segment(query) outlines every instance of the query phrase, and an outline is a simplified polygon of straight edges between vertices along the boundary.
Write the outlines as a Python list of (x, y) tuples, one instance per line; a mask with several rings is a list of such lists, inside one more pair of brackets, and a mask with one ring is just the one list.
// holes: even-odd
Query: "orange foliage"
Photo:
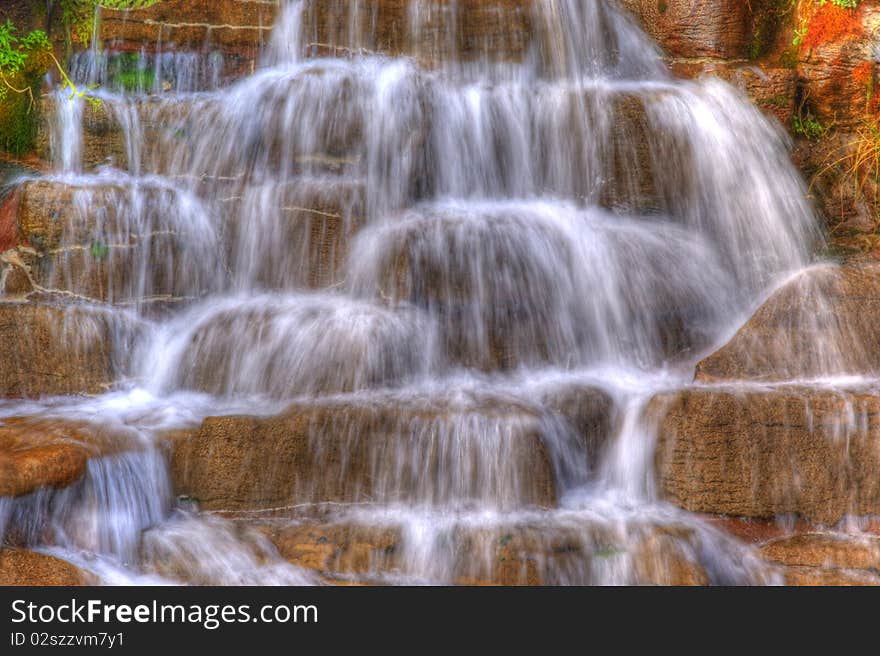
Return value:
[(828, 2), (818, 8), (810, 19), (803, 43), (806, 48), (812, 48), (828, 42), (837, 41), (849, 36), (860, 36), (864, 31), (862, 24), (859, 19), (857, 10), (845, 9)]
[(869, 61), (865, 61), (858, 65), (853, 71), (853, 78), (858, 84), (865, 85), (869, 85), (873, 83), (874, 73), (874, 67), (873, 63)]

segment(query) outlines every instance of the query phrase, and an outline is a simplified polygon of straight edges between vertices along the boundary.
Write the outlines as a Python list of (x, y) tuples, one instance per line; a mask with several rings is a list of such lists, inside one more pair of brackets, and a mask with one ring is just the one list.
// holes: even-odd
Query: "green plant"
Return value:
[(94, 104), (98, 104), (99, 100), (89, 95), (87, 90), (80, 89), (75, 85), (53, 53), (51, 44), (46, 34), (39, 29), (20, 36), (14, 24), (8, 20), (0, 25), (0, 149), (15, 155), (22, 155), (33, 147), (37, 135), (39, 120), (39, 108), (35, 99), (45, 74), (53, 67), (57, 68), (62, 78), (62, 87), (70, 93), (71, 97), (81, 97)]
[(827, 133), (827, 129), (809, 110), (796, 112), (792, 117), (792, 130), (794, 134), (805, 138), (812, 141), (819, 140)]
[(34, 31), (19, 37), (14, 23), (8, 20), (0, 25), (0, 149), (19, 155), (30, 149), (35, 141), (38, 124), (35, 107), (35, 95), (39, 90), (42, 77), (51, 65), (52, 58), (49, 40), (43, 31)]

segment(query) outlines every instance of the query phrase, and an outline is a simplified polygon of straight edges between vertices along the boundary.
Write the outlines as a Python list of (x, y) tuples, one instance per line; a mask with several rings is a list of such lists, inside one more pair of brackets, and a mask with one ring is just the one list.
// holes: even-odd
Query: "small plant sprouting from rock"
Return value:
[(110, 249), (108, 245), (102, 242), (94, 242), (91, 246), (90, 251), (91, 255), (96, 259), (101, 260), (105, 259), (109, 253)]
[(827, 129), (809, 110), (796, 112), (792, 117), (792, 130), (795, 135), (803, 137), (809, 140), (814, 141), (821, 139), (827, 133)]

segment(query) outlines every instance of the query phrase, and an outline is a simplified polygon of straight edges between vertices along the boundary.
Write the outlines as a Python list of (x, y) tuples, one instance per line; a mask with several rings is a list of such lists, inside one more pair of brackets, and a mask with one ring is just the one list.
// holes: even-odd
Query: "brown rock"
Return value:
[(791, 567), (804, 567), (858, 570), (873, 570), (880, 573), (880, 537), (825, 533), (810, 533), (794, 535), (772, 540), (761, 546), (762, 556), (767, 560)]
[(607, 444), (616, 424), (617, 419), (614, 401), (606, 391), (587, 385), (566, 386), (547, 392), (543, 399), (544, 405), (554, 414), (562, 418), (567, 424), (583, 441), (588, 462), (591, 466), (599, 461), (601, 451)]
[(769, 390), (690, 389), (674, 395), (660, 395), (652, 401), (651, 412), (664, 413), (656, 454), (656, 467), (660, 491), (670, 501), (690, 511), (737, 516), (765, 518), (791, 513), (820, 524), (834, 524), (846, 515), (870, 515), (880, 513), (880, 397), (804, 388), (787, 387)]
[(118, 429), (79, 421), (30, 417), (10, 417), (0, 420), (0, 497), (14, 497), (28, 494), (44, 487), (61, 488), (66, 487), (81, 478), (84, 473), (88, 459), (99, 456), (112, 454), (137, 440), (134, 435), (127, 435)]
[[(464, 525), (453, 527), (438, 537), (437, 547), (429, 563), (408, 561), (405, 534), (400, 526), (374, 527), (346, 522), (328, 524), (306, 522), (285, 525), (263, 525), (261, 529), (277, 547), (280, 554), (294, 565), (318, 571), (325, 579), (379, 583), (410, 575), (426, 575), (434, 582), (461, 585), (543, 585), (613, 583), (626, 582), (637, 585), (707, 585), (708, 577), (704, 567), (691, 556), (693, 533), (680, 527), (648, 526), (636, 527), (625, 537), (599, 522), (580, 525), (533, 524), (525, 523), (480, 528)], [(426, 564), (431, 571), (422, 571)]]
[(175, 216), (181, 204), (177, 192), (167, 187), (143, 185), (129, 187), (123, 184), (73, 185), (47, 180), (26, 182), (20, 192), (22, 197), (17, 218), (17, 249), (2, 254), (0, 265), (7, 271), (3, 290), (6, 294), (25, 293), (32, 290), (67, 293), (94, 300), (116, 302), (131, 302), (157, 297), (185, 297), (214, 284), (213, 278), (200, 264), (207, 266), (196, 254), (200, 245), (196, 243), (186, 216)]
[(699, 363), (696, 369), (696, 380), (703, 382), (742, 380), (779, 381), (839, 374), (871, 374), (880, 370), (880, 267), (874, 263), (839, 267), (829, 265), (817, 266), (799, 274), (774, 292), (726, 345)]
[(623, 0), (622, 4), (633, 13), (643, 27), (665, 50), (671, 57), (714, 57), (732, 59), (744, 57), (749, 44), (752, 18), (750, 4), (741, 0), (720, 0), (713, 2), (686, 0)]
[(106, 43), (131, 47), (142, 44), (155, 45), (160, 43), (167, 47), (172, 44), (179, 49), (190, 47), (197, 50), (210, 46), (232, 52), (238, 51), (254, 55), (267, 40), (280, 5), (276, 0), (164, 0), (144, 9), (126, 10), (101, 9), (99, 39)]
[(404, 55), (414, 56), (422, 65), (431, 67), (448, 60), (469, 61), (483, 59), (498, 61), (522, 59), (528, 51), (533, 33), (531, 8), (534, 0), (460, 0), (455, 3), (422, 4), (416, 21), (413, 0), (387, 0), (368, 4), (352, 3), (347, 0), (329, 0), (309, 3), (304, 21), (307, 28), (306, 49), (313, 55), (347, 55), (368, 52), (397, 56)]
[(343, 501), (417, 501), (433, 503), (472, 499), (508, 507), (534, 504), (548, 506), (555, 502), (553, 471), (541, 441), (538, 416), (526, 410), (497, 402), (464, 407), (389, 399), (373, 403), (344, 404), (329, 402), (294, 405), (282, 416), (265, 419), (250, 417), (209, 417), (191, 438), (175, 441), (171, 448), (171, 473), (176, 493), (196, 498), (203, 509), (216, 510), (269, 508), (288, 504)]
[(81, 570), (67, 562), (47, 555), (25, 550), (5, 548), (0, 550), (0, 586), (79, 586), (93, 584), (90, 576)]
[[(235, 266), (250, 270), (258, 283), (268, 288), (324, 288), (339, 284), (344, 280), (344, 271), (352, 239), (365, 222), (365, 188), (361, 181), (338, 178), (304, 178), (275, 189), (267, 206), (259, 190), (249, 190), (228, 199), (223, 209), (232, 217), (230, 228), (234, 244), (244, 245), (244, 259)], [(266, 234), (256, 235), (258, 241), (252, 242), (248, 231), (266, 231), (265, 215), (254, 225), (239, 218), (239, 210), (244, 207), (253, 217), (255, 208), (264, 213), (278, 212), (277, 222), (273, 222), (274, 243), (267, 244)], [(246, 247), (249, 243), (260, 243), (263, 248), (259, 261), (255, 263), (253, 251)], [(233, 247), (230, 256), (234, 263), (239, 255)]]
[(4, 346), (0, 353), (0, 397), (27, 397), (62, 394), (98, 393), (105, 390), (117, 377), (118, 370), (114, 360), (114, 331), (113, 318), (104, 311), (82, 305), (64, 305), (48, 303), (34, 303), (0, 302), (0, 337)]
[(808, 586), (812, 587), (825, 586), (880, 586), (880, 576), (872, 573), (859, 570), (852, 570), (795, 566), (783, 568), (784, 583), (789, 586)]
[(676, 75), (687, 78), (698, 78), (706, 76), (713, 76), (723, 79), (739, 89), (758, 107), (767, 114), (779, 120), (782, 125), (790, 125), (795, 108), (795, 99), (797, 83), (797, 75), (796, 70), (755, 63), (746, 65), (739, 62), (730, 62), (718, 60), (680, 60), (671, 62), (671, 69)]
[(388, 573), (399, 567), (400, 531), (393, 528), (373, 527), (354, 524), (323, 524), (304, 523), (278, 527), (266, 527), (264, 530), (283, 558), (294, 565), (313, 570), (329, 577), (374, 576), (378, 573)]

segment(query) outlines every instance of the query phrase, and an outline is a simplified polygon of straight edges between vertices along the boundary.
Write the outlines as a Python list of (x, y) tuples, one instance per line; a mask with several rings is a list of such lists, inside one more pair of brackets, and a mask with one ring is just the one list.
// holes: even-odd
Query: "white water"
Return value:
[[(552, 550), (554, 535), (564, 535), (574, 555), (568, 562), (541, 561), (541, 580), (569, 584), (638, 582), (639, 547), (658, 527), (687, 526), (689, 538), (673, 542), (716, 583), (772, 582), (747, 548), (656, 500), (652, 466), (654, 431), (642, 412), (652, 394), (690, 382), (697, 358), (731, 331), (768, 287), (807, 264), (818, 230), (779, 128), (720, 81), (684, 82), (667, 75), (656, 48), (611, 1), (551, 0), (534, 5), (535, 40), (515, 60), (494, 61), (489, 43), (474, 57), (456, 56), (457, 3), (408, 2), (410, 57), (378, 57), (381, 44), (359, 2), (331, 2), (336, 51), (368, 54), (352, 58), (305, 59), (322, 39), (309, 1), (287, 4), (256, 74), (223, 88), (217, 68), (183, 55), (139, 55), (137, 93), (124, 96), (111, 84), (101, 94), (104, 110), (122, 137), (128, 170), (84, 171), (83, 103), (59, 97), (52, 145), (60, 181), (78, 186), (64, 239), (106, 244), (119, 277), (106, 283), (99, 301), (126, 304), (119, 317), (136, 315), (143, 335), (125, 349), (128, 381), (103, 397), (3, 404), (2, 413), (118, 421), (143, 433), (147, 451), (93, 460), (85, 479), (70, 490), (1, 502), (7, 529), (99, 573), (107, 582), (173, 580), (229, 583), (314, 582), (318, 579), (284, 564), (265, 541), (242, 537), (225, 521), (175, 513), (168, 475), (154, 442), (163, 429), (196, 426), (208, 414), (277, 412), (292, 400), (340, 404), (334, 424), (312, 432), (314, 482), (291, 492), (291, 507), (318, 501), (327, 482), (356, 480), (344, 458), (322, 460), (322, 448), (365, 455), (369, 481), (346, 492), (355, 505), (331, 514), (331, 522), (397, 527), (403, 547), (401, 560), (368, 575), (409, 583), (485, 579), (499, 534), (523, 532), (540, 555)], [(589, 453), (568, 418), (553, 408), (551, 392), (581, 385), (604, 390), (613, 406), (605, 448)], [(556, 478), (553, 508), (534, 490), (532, 443), (546, 451)], [(396, 409), (383, 444), (362, 433), (357, 406)], [(113, 71), (105, 53), (90, 53), (75, 68), (80, 79), (106, 83)], [(53, 269), (50, 286), (88, 296), (94, 291), (63, 260)], [(145, 300), (175, 301), (169, 312), (151, 313)], [(155, 569), (157, 560), (184, 568)]]

